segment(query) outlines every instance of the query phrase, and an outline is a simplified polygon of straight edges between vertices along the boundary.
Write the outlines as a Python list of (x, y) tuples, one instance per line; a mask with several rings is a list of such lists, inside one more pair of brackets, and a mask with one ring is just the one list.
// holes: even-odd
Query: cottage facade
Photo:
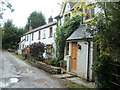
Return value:
[[(19, 48), (18, 53), (21, 54), (22, 54), (22, 50), (26, 47), (36, 42), (41, 42), (45, 44), (47, 49), (45, 53), (51, 53), (51, 55), (49, 57), (55, 57), (55, 47), (54, 36), (56, 28), (56, 22), (50, 21), (49, 22), (49, 23), (45, 25), (39, 27), (29, 31), (22, 36), (21, 39), (20, 43), (19, 44)], [(45, 56), (45, 54), (44, 55), (44, 57), (46, 57), (48, 56)], [(53, 18), (49, 18), (50, 20)]]
[[(75, 74), (76, 74), (82, 78), (87, 80), (90, 81), (94, 80), (94, 75), (92, 69), (93, 61), (95, 57), (96, 51), (96, 50), (92, 41), (92, 35), (88, 32), (85, 30), (88, 28), (86, 24), (87, 23), (91, 21), (94, 16), (97, 12), (100, 12), (100, 9), (96, 7), (97, 8), (83, 8), (83, 12), (86, 13), (86, 16), (82, 16), (83, 20), (82, 22), (80, 20), (80, 22), (82, 25), (72, 33), (70, 37), (67, 38), (66, 43), (64, 56), (64, 60), (68, 61), (67, 62), (67, 72), (69, 72)], [(73, 18), (71, 17), (75, 16), (72, 12), (73, 9), (74, 11), (74, 8), (77, 3), (77, 2), (75, 3), (69, 2), (62, 7), (65, 7), (61, 10), (61, 14), (57, 17), (56, 18), (58, 21), (58, 26), (64, 25), (63, 24), (66, 20), (68, 18)], [(86, 3), (86, 5), (92, 5), (92, 3)], [(80, 12), (79, 10), (78, 14)]]

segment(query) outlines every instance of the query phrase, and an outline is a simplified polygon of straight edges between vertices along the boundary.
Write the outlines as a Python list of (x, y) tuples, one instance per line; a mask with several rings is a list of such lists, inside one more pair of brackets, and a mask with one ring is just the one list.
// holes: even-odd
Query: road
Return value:
[(58, 79), (55, 78), (49, 74), (41, 70), (31, 66), (27, 64), (26, 63), (15, 56), (14, 56), (10, 53), (9, 52), (0, 50), (0, 88), (6, 88), (4, 87), (9, 88), (65, 88), (65, 86), (60, 83)]

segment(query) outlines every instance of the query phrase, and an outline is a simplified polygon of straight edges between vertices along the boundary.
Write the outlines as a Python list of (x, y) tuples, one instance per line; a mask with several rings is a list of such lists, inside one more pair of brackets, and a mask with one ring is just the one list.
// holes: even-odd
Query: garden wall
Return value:
[(38, 61), (33, 61), (35, 62), (31, 61), (28, 60), (28, 62), (35, 66), (36, 67), (45, 71), (51, 74), (60, 74), (61, 72), (61, 68), (52, 66), (50, 65), (48, 65), (42, 62)]

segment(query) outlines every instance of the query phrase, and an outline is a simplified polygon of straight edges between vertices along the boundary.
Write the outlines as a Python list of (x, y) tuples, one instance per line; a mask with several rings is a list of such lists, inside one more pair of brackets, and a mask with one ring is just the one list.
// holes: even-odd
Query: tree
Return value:
[(12, 7), (12, 5), (6, 0), (1, 0), (0, 3), (0, 19), (4, 18), (2, 16), (5, 10), (8, 8), (11, 10), (12, 13), (14, 10)]
[(42, 12), (38, 12), (34, 11), (35, 12), (32, 12), (28, 18), (28, 19), (27, 23), (25, 27), (28, 31), (30, 25), (31, 26), (32, 26), (33, 29), (43, 25), (46, 24), (44, 14), (43, 16)]
[(6, 20), (8, 21), (4, 23), (3, 32), (2, 43), (2, 47), (5, 49), (11, 48), (12, 49), (16, 49), (20, 40), (20, 38), (23, 34), (24, 32), (23, 28), (22, 30), (17, 28), (18, 27), (14, 27), (16, 26), (12, 24), (12, 20)]
[[(120, 87), (120, 69), (120, 40), (120, 29), (119, 31), (120, 25), (120, 18), (119, 20), (120, 14), (120, 2), (115, 2), (117, 3), (111, 2), (108, 2), (104, 3), (97, 3), (97, 4), (103, 11), (103, 13), (99, 13), (94, 19), (91, 23), (92, 27), (94, 25), (96, 28), (92, 30), (93, 32), (94, 37), (93, 39), (96, 45), (97, 47), (98, 45), (98, 52), (97, 57), (95, 61), (93, 67), (93, 71), (94, 69), (97, 79), (97, 85), (98, 87), (111, 88), (115, 88)], [(92, 24), (95, 22), (97, 22), (96, 24)]]

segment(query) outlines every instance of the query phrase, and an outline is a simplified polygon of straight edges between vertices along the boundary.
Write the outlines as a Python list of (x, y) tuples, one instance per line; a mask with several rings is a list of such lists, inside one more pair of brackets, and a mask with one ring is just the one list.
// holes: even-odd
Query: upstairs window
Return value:
[(53, 33), (52, 27), (50, 27), (49, 37), (51, 38)]
[(32, 41), (34, 38), (34, 33), (32, 33)]
[(38, 34), (38, 40), (40, 40), (41, 36), (41, 31), (39, 31)]
[(65, 21), (66, 21), (70, 19), (70, 13), (66, 14), (65, 13), (64, 20)]
[(27, 40), (28, 42), (28, 38), (29, 38), (27, 34)]
[(94, 8), (88, 8), (90, 9), (85, 9), (86, 17), (85, 15), (85, 20), (92, 19), (94, 16)]
[(44, 29), (43, 34), (43, 39), (46, 39), (46, 34)]

